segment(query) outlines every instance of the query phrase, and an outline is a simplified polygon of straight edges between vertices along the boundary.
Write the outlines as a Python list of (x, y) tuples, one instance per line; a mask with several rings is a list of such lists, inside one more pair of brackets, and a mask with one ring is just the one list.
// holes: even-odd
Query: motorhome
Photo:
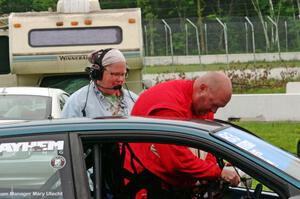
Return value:
[(89, 64), (87, 60), (87, 55), (94, 50), (106, 48), (118, 48), (123, 52), (127, 60), (130, 71), (127, 83), (129, 88), (136, 92), (141, 91), (142, 85), (143, 47), (141, 16), (141, 11), (139, 8), (119, 9), (101, 9), (98, 0), (58, 0), (56, 11), (38, 12), (10, 13), (8, 17), (0, 17), (0, 86), (48, 86), (61, 88), (71, 92), (77, 89), (88, 81), (88, 77), (84, 70)]

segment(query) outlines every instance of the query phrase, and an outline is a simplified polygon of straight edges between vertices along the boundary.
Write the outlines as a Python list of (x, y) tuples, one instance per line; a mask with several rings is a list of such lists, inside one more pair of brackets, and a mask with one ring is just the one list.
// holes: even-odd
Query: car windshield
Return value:
[(30, 120), (47, 119), (50, 114), (51, 116), (51, 98), (46, 96), (23, 95), (0, 95), (0, 119), (3, 120)]
[(281, 170), (297, 180), (300, 180), (300, 161), (298, 158), (287, 152), (270, 144), (255, 136), (244, 132), (244, 131), (231, 127), (217, 132), (213, 135), (223, 140), (225, 140), (233, 144), (237, 147), (241, 149), (245, 150), (260, 159)]

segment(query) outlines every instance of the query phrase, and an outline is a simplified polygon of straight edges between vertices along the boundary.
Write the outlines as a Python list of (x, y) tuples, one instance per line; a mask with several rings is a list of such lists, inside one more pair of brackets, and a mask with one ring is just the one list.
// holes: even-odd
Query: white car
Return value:
[(62, 109), (65, 103), (69, 96), (69, 94), (64, 91), (60, 89), (51, 88), (33, 87), (2, 87), (0, 90), (0, 120), (37, 120), (46, 119), (59, 118), (61, 114)]

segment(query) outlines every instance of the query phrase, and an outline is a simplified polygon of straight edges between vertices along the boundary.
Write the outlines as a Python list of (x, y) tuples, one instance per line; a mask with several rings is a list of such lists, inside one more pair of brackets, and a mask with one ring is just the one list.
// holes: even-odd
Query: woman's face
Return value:
[(127, 68), (126, 63), (122, 62), (117, 62), (119, 63), (116, 63), (106, 66), (104, 70), (102, 80), (97, 80), (97, 84), (101, 87), (99, 89), (103, 91), (108, 94), (113, 93), (114, 90), (112, 88), (115, 86), (121, 85), (122, 86), (125, 82), (126, 77), (127, 73), (126, 66)]

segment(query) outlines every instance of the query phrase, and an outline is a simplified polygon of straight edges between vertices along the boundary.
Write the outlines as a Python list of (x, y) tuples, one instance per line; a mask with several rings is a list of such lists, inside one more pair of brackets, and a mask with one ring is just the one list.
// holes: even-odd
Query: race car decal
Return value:
[(49, 140), (47, 141), (40, 141), (24, 142), (6, 143), (1, 143), (0, 146), (0, 153), (5, 152), (13, 152), (24, 151), (22, 152), (29, 151), (48, 151), (63, 150), (64, 146), (64, 141), (57, 141)]
[(242, 133), (242, 131), (238, 129), (233, 128), (229, 128), (222, 131), (215, 133), (216, 136), (231, 143), (240, 148), (249, 152), (262, 160), (267, 162), (270, 164), (283, 170), (287, 169), (289, 166), (292, 157), (286, 153), (279, 151), (276, 147), (264, 142), (259, 138), (253, 135), (249, 134)]
[(66, 159), (62, 156), (58, 155), (59, 156), (54, 156), (56, 157), (52, 158), (50, 163), (51, 167), (56, 169), (60, 169), (64, 167), (66, 163)]

